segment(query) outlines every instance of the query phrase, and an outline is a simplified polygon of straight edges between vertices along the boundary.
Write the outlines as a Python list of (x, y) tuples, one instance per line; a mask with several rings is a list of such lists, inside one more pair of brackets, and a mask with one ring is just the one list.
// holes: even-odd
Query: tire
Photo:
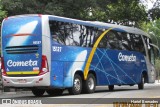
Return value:
[(109, 90), (109, 91), (113, 91), (114, 89), (114, 85), (110, 85), (108, 86)]
[(144, 89), (144, 85), (145, 79), (143, 75), (141, 77), (141, 81), (138, 85), (138, 89), (140, 90)]
[(73, 95), (77, 95), (81, 93), (82, 89), (82, 78), (79, 76), (81, 75), (75, 74), (73, 82), (73, 87), (68, 89), (69, 93), (69, 94)]
[(52, 89), (50, 90), (46, 90), (47, 94), (51, 96), (53, 96), (56, 95), (54, 96), (61, 95), (62, 95), (63, 91), (62, 89)]
[(44, 89), (40, 89), (34, 88), (33, 90), (32, 88), (32, 92), (35, 96), (39, 97), (44, 95), (43, 94), (45, 93), (45, 90)]
[(93, 74), (89, 74), (86, 81), (84, 81), (83, 90), (84, 93), (89, 93), (87, 94), (91, 93), (94, 93), (96, 84), (96, 80)]

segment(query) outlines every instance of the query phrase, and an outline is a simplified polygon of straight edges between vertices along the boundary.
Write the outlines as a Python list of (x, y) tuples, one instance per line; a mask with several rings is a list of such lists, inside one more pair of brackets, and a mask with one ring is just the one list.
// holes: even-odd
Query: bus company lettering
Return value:
[(21, 66), (37, 66), (38, 61), (37, 63), (37, 61), (32, 61), (31, 59), (28, 61), (16, 61), (8, 60), (7, 63), (8, 67), (12, 67)]
[(126, 61), (135, 62), (136, 60), (136, 56), (132, 55), (134, 54), (128, 55), (124, 55), (120, 52), (118, 55), (119, 62), (120, 61)]

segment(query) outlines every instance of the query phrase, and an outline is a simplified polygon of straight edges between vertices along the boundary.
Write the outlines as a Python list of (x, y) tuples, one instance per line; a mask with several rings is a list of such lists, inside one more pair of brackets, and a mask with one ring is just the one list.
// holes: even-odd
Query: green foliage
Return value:
[(124, 25), (130, 25), (131, 22), (135, 24), (135, 26), (139, 26), (139, 23), (146, 20), (147, 19), (147, 15), (145, 9), (143, 5), (140, 5), (139, 0), (46, 0), (48, 1), (42, 0), (2, 0), (2, 3), (5, 11), (6, 10), (7, 11), (9, 16), (23, 14), (49, 14), (62, 16), (79, 19), (86, 20), (94, 20), (108, 22), (113, 22), (120, 23)]
[(156, 20), (156, 19), (160, 18), (160, 8), (156, 8), (158, 7), (154, 8), (150, 10), (148, 11), (150, 12), (148, 12), (152, 20)]
[(41, 0), (1, 0), (1, 2), (3, 6), (4, 10), (5, 10), (7, 11), (9, 16), (23, 14), (35, 14), (35, 13), (37, 14), (42, 12), (42, 14), (45, 9), (44, 7), (46, 6), (46, 2), (44, 2)]
[(140, 26), (139, 24), (144, 21), (147, 21), (147, 14), (145, 10), (145, 7), (139, 3), (139, 0), (118, 0), (118, 2), (116, 3), (112, 3), (108, 5), (107, 6), (107, 7), (109, 10), (108, 14), (106, 15), (110, 18), (108, 19), (113, 19), (110, 21), (114, 21), (120, 23), (124, 25), (128, 25), (129, 27), (129, 25), (133, 26), (133, 25), (138, 27)]
[(149, 34), (150, 34), (151, 37), (154, 44), (157, 44), (155, 45), (159, 46), (160, 49), (160, 19), (158, 19), (147, 23), (143, 23), (141, 27), (141, 28)]
[(160, 18), (160, 0), (156, 0), (156, 2), (154, 4), (153, 8), (151, 8), (148, 12), (149, 15), (152, 20), (155, 20)]
[(160, 58), (157, 58), (155, 62), (155, 68), (157, 72), (158, 79), (160, 79)]
[[(2, 7), (1, 0), (0, 1), (0, 27), (1, 25), (2, 21), (6, 16), (7, 18), (7, 12), (2, 9)], [(0, 36), (0, 41), (1, 41), (1, 37)], [(1, 50), (1, 46), (0, 45), (0, 50)], [(0, 57), (1, 55), (1, 51), (0, 52)], [(0, 33), (1, 35), (1, 30)], [(0, 43), (1, 45), (1, 42)]]
[[(0, 2), (0, 26), (2, 21), (7, 15), (7, 12), (2, 9), (2, 5)], [(0, 1), (1, 2), (1, 0)]]

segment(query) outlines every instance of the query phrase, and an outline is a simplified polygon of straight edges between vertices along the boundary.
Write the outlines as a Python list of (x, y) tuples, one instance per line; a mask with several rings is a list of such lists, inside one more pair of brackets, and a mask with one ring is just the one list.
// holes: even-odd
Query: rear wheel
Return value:
[(75, 74), (73, 82), (73, 87), (68, 89), (69, 93), (72, 95), (77, 95), (81, 93), (82, 87), (82, 78), (79, 76), (81, 75)]
[(87, 79), (88, 80), (84, 81), (83, 90), (84, 93), (94, 93), (95, 89), (96, 82), (95, 78), (93, 74), (89, 74)]
[(143, 74), (141, 77), (141, 81), (138, 85), (138, 89), (142, 90), (143, 88), (144, 90), (144, 85), (145, 79)]
[(49, 93), (47, 94), (52, 96), (57, 95), (62, 95), (63, 91), (62, 89), (53, 89), (49, 90), (46, 90), (46, 92)]
[(108, 86), (109, 90), (109, 91), (113, 91), (114, 89), (114, 85), (110, 85)]
[(46, 90), (42, 89), (33, 88), (32, 91), (33, 94), (38, 97), (43, 96), (43, 94), (46, 92), (44, 91)]

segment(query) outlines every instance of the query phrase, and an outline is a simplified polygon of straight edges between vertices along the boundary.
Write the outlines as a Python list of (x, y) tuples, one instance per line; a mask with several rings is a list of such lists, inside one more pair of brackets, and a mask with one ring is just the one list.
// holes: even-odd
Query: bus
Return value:
[(156, 54), (158, 47), (152, 43), (151, 38), (147, 33), (137, 28), (94, 21), (85, 21), (51, 15), (33, 14), (21, 15), (8, 17), (3, 20), (1, 31), (2, 39), (1, 43), (2, 47), (1, 51), (2, 55), (2, 79), (4, 87), (9, 88), (30, 88), (35, 96), (43, 96), (44, 92), (46, 92), (50, 95), (61, 95), (66, 88), (70, 94), (75, 95), (82, 93), (94, 93), (96, 86), (101, 86), (106, 85), (112, 91), (115, 85), (131, 85), (129, 86), (138, 85), (138, 89), (144, 89), (144, 83), (154, 83), (156, 74), (154, 66)]

